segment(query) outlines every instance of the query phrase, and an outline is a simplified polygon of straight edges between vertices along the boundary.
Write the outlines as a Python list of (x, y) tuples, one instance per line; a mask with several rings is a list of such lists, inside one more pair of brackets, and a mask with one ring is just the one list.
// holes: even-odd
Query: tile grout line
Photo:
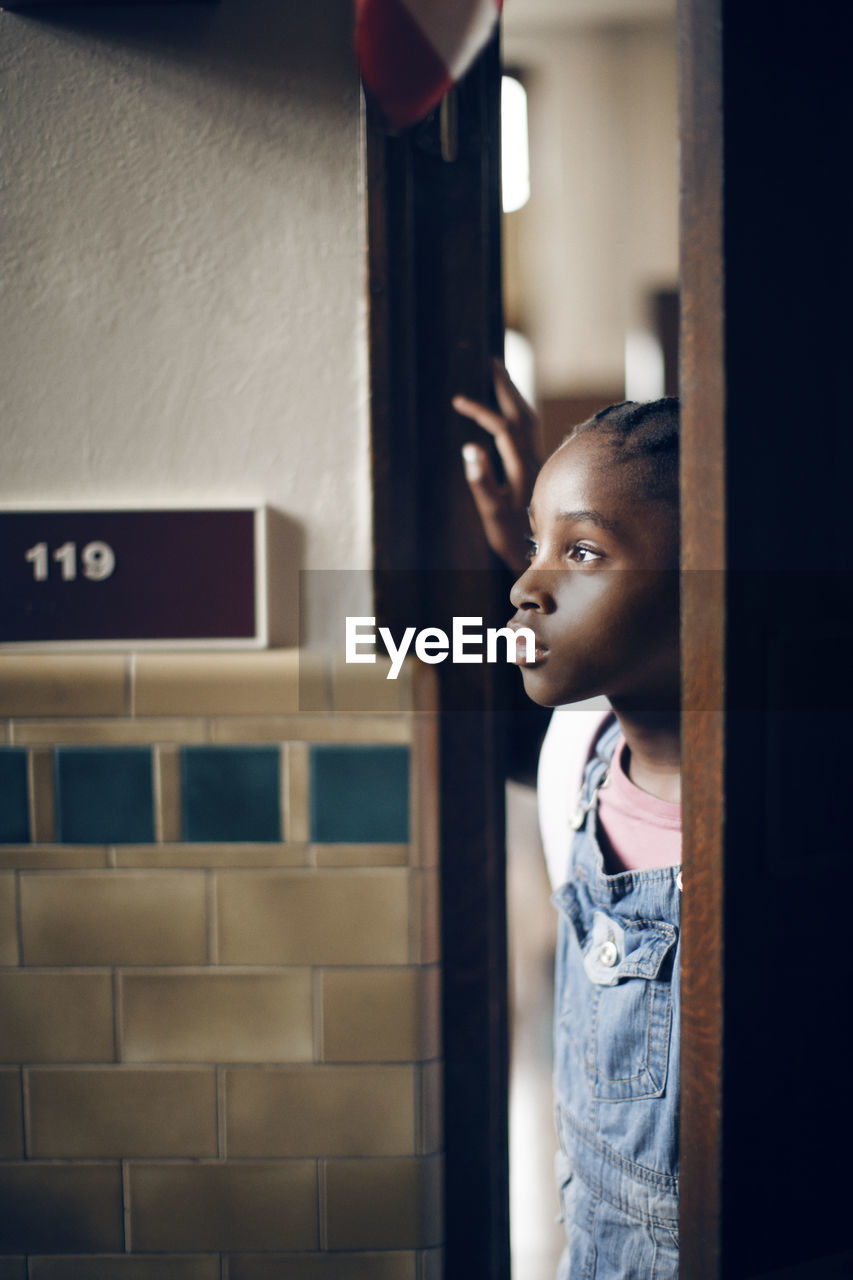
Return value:
[(290, 835), (290, 802), (289, 769), (290, 744), (282, 741), (279, 745), (279, 815), (281, 839), (283, 843), (288, 843)]
[(322, 1064), (324, 1059), (323, 1012), (323, 972), (322, 968), (314, 967), (312, 971), (312, 1013), (313, 1027), (312, 1041), (315, 1064)]
[(24, 955), (23, 938), (23, 925), (21, 895), (21, 870), (16, 870), (12, 873), (14, 877), (16, 938), (17, 952), (17, 966), (22, 968)]
[(113, 1002), (113, 1025), (114, 1047), (114, 1062), (119, 1065), (123, 1059), (122, 1026), (122, 999), (123, 995), (121, 977), (118, 969), (114, 967), (111, 971)]
[(415, 1133), (416, 1155), (423, 1156), (426, 1152), (426, 1126), (424, 1090), (424, 1062), (415, 1063), (414, 1072), (414, 1095), (413, 1102), (415, 1113)]
[(327, 1182), (327, 1161), (323, 1159), (317, 1159), (317, 1205), (318, 1227), (318, 1239), (320, 1252), (328, 1252), (328, 1205)]
[(154, 842), (161, 845), (164, 841), (163, 784), (163, 765), (161, 744), (151, 744), (152, 760), (153, 788), (154, 824)]
[(125, 694), (128, 713), (131, 719), (136, 719), (136, 653), (132, 651), (128, 656), (128, 662), (125, 675), (126, 687)]
[(411, 869), (406, 869), (407, 879), (407, 964), (420, 964), (423, 959), (423, 930), (422, 926), (423, 908), (421, 897), (422, 893), (422, 883), (419, 878), (419, 873)]
[(227, 1160), (227, 1120), (225, 1067), (218, 1063), (216, 1070), (217, 1133), (217, 1158), (223, 1161)]
[(22, 1129), (23, 1159), (31, 1159), (32, 1148), (30, 1091), (28, 1071), (23, 1065), (20, 1069), (20, 1085), (22, 1116), (21, 1115)]
[(33, 745), (27, 751), (27, 762), (28, 818), (30, 830), (30, 843), (56, 843), (56, 785), (54, 768), (56, 748), (44, 745)]
[(219, 964), (218, 907), (218, 880), (217, 873), (212, 868), (208, 868), (206, 874), (207, 949), (208, 957), (207, 964), (213, 966)]
[(123, 1210), (123, 1220), (125, 1253), (129, 1255), (132, 1251), (130, 1186), (129, 1169), (129, 1161), (123, 1158), (120, 1163)]
[(38, 829), (37, 825), (36, 800), (36, 783), (35, 750), (29, 749), (26, 756), (27, 796), (28, 819), (31, 844), (36, 842)]

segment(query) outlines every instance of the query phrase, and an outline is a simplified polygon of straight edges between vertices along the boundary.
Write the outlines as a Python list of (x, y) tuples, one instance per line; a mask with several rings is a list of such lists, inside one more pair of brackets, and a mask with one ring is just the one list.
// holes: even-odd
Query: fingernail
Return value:
[(463, 446), (462, 451), (466, 480), (473, 481), (479, 480), (483, 474), (482, 460), (478, 449), (472, 445), (468, 444)]

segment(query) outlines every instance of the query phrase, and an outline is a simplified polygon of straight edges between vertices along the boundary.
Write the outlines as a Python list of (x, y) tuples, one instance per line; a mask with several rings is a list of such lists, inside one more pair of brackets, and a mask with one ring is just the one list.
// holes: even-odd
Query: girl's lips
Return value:
[(537, 643), (532, 657), (527, 656), (527, 648), (523, 640), (518, 644), (514, 661), (516, 665), (530, 667), (540, 664), (546, 657), (549, 652), (547, 648), (540, 647)]
[[(533, 652), (530, 656), (527, 638), (521, 635), (516, 641), (514, 658), (509, 658), (515, 665), (531, 667), (543, 661), (549, 652), (548, 648), (537, 639)], [(511, 622), (507, 624), (509, 629), (517, 632), (523, 628), (524, 624), (515, 624)]]

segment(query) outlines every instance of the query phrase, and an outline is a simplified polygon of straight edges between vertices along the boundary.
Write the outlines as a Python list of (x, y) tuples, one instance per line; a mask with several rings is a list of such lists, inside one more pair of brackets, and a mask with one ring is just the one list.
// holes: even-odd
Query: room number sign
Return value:
[(194, 643), (212, 643), (256, 646), (264, 643), (265, 602), (263, 598), (264, 512), (252, 509), (206, 509), (202, 510), (62, 511), (0, 511), (0, 645), (20, 645)]

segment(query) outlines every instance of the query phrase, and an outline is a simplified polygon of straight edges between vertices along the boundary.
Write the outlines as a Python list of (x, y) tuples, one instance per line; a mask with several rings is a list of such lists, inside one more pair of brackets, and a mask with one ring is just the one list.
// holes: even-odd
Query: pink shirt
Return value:
[(607, 784), (598, 794), (598, 818), (608, 846), (605, 852), (609, 871), (644, 870), (681, 864), (681, 806), (660, 799), (640, 789), (630, 780), (622, 762), (625, 740), (621, 735), (615, 749)]

